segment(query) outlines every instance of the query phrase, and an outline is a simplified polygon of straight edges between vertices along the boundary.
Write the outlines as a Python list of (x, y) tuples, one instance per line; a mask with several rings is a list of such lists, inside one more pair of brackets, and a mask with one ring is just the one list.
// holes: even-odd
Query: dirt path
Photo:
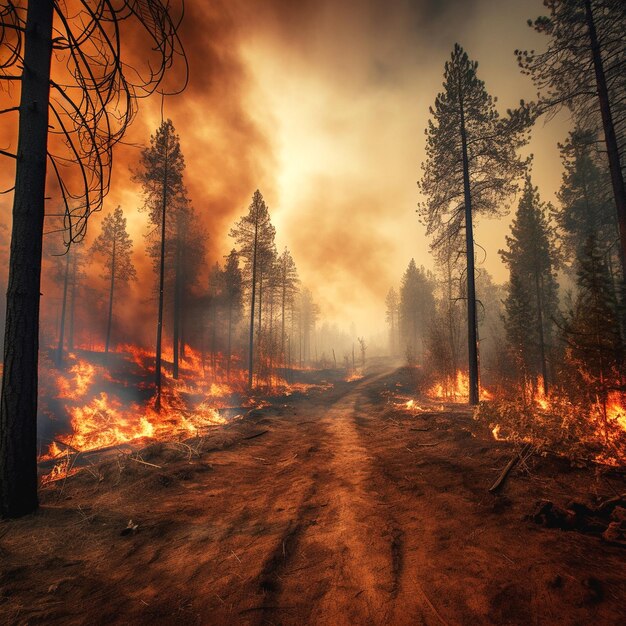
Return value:
[[(511, 454), (510, 445), (494, 442), (476, 426), (467, 410), (408, 412), (394, 404), (394, 394), (410, 387), (395, 374), (380, 372), (354, 383), (335, 381), (334, 389), (287, 400), (213, 433), (197, 457), (183, 446), (155, 445), (142, 452), (143, 463), (112, 461), (87, 471), (44, 493), (42, 512), (36, 516), (0, 525), (0, 624), (303, 624), (340, 625), (539, 624), (618, 624), (626, 609), (623, 548), (603, 544), (595, 537), (540, 528), (523, 518), (539, 498), (602, 497), (626, 490), (623, 479), (554, 466), (544, 459), (527, 474), (515, 474), (500, 497), (488, 495), (487, 488)], [(125, 531), (130, 519), (137, 529)]]

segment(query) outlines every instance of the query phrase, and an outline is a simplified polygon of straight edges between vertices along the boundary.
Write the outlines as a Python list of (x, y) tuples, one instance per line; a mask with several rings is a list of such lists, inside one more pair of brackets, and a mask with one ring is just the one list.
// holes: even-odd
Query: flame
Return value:
[[(425, 394), (430, 398), (436, 400), (457, 403), (466, 403), (469, 399), (469, 377), (467, 373), (462, 371), (457, 371), (454, 381), (440, 382), (434, 384)], [(494, 396), (487, 390), (481, 387), (480, 392), (480, 400), (484, 401), (491, 400)]]
[[(58, 393), (58, 398), (75, 399), (83, 398), (92, 384), (95, 373), (95, 367), (91, 364), (85, 361), (79, 360), (76, 364), (71, 367), (69, 373), (74, 376), (66, 377), (61, 375), (57, 377)], [(71, 359), (76, 359), (76, 355), (71, 354), (67, 357)]]
[[(42, 369), (42, 413), (61, 423), (65, 420), (59, 414), (59, 401), (66, 414), (65, 425), (71, 432), (57, 434), (40, 461), (58, 461), (42, 482), (48, 482), (65, 477), (74, 471), (69, 458), (81, 452), (100, 450), (122, 444), (138, 443), (147, 439), (182, 439), (200, 435), (213, 426), (227, 422), (218, 409), (233, 406), (248, 406), (260, 408), (269, 404), (264, 398), (248, 397), (246, 371), (233, 368), (229, 377), (214, 364), (221, 359), (214, 359), (213, 365), (198, 352), (188, 347), (179, 364), (179, 376), (174, 380), (170, 354), (165, 353), (163, 359), (161, 409), (157, 412), (152, 392), (155, 355), (139, 347), (126, 345), (113, 352), (108, 361), (90, 362), (90, 353), (79, 351), (67, 355), (68, 369), (60, 373), (44, 362)], [(326, 389), (333, 386), (328, 383), (319, 384), (291, 383), (274, 374), (263, 395), (289, 395), (295, 392), (307, 392), (313, 388)]]
[(363, 378), (363, 374), (358, 371), (354, 371), (343, 379), (347, 382), (351, 382), (360, 380)]
[(414, 407), (415, 403), (416, 402), (412, 399), (406, 402), (406, 407), (407, 409), (411, 409)]
[(622, 430), (626, 431), (626, 408), (622, 394), (618, 392), (609, 392), (606, 408), (607, 420), (614, 421), (620, 426)]

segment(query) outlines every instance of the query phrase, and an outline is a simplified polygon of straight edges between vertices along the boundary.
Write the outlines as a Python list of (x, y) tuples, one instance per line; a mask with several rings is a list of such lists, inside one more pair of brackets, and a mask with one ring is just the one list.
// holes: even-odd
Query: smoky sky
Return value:
[[(144, 337), (142, 311), (151, 316), (150, 286), (153, 282), (152, 267), (145, 254), (146, 214), (137, 211), (142, 201), (139, 187), (131, 178), (140, 153), (164, 116), (173, 119), (186, 161), (185, 183), (207, 237), (208, 266), (228, 253), (233, 245), (227, 230), (245, 212), (256, 187), (264, 194), (277, 229), (277, 248), (290, 247), (302, 278), (320, 305), (322, 315), (348, 328), (355, 321), (358, 333), (384, 333), (384, 297), (389, 287), (396, 286), (411, 258), (432, 269), (428, 243), (415, 213), (419, 197), (416, 184), (424, 156), (424, 133), (431, 106), (442, 84), (443, 66), (457, 41), (479, 62), (479, 75), (505, 108), (534, 96), (534, 87), (517, 70), (513, 49), (542, 46), (524, 20), (542, 14), (542, 1), (488, 0), (410, 1), (354, 0), (350, 2), (270, 0), (187, 2), (181, 35), (189, 62), (189, 84), (182, 95), (144, 100), (124, 144), (116, 150), (111, 192), (106, 201), (104, 214), (120, 204), (128, 217), (140, 279), (127, 299), (126, 332)], [(539, 127), (534, 134), (536, 182), (546, 199), (552, 199), (561, 173), (555, 142), (564, 138), (564, 126), (557, 123)], [(509, 218), (497, 223), (478, 223), (476, 239), (488, 249), (485, 266), (500, 283), (507, 277), (497, 254), (508, 228)], [(14, 121), (0, 120), (0, 134), (5, 148), (15, 133)], [(96, 237), (102, 216), (93, 216), (87, 241)], [(126, 48), (139, 64), (141, 57), (140, 41)], [(0, 199), (4, 216), (8, 214), (10, 197)], [(199, 277), (199, 289), (207, 281), (205, 275)], [(148, 343), (153, 329), (144, 334)]]

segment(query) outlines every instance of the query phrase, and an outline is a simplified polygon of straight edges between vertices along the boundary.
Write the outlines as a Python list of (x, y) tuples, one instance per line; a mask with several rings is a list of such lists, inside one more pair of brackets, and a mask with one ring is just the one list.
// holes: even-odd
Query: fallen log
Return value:
[(524, 445), (521, 451), (515, 453), (496, 480), (489, 489), (489, 493), (494, 493), (502, 487), (506, 480), (509, 474), (521, 459), (527, 455), (532, 447), (530, 443)]

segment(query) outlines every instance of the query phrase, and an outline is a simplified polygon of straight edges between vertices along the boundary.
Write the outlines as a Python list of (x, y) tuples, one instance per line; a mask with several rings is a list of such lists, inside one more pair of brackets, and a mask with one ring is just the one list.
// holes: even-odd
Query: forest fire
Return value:
[[(196, 436), (207, 428), (226, 421), (217, 408), (226, 405), (235, 393), (236, 385), (208, 381), (194, 370), (198, 360), (190, 355), (188, 370), (186, 366), (179, 381), (167, 376), (160, 412), (156, 410), (150, 390), (150, 376), (153, 370), (149, 365), (155, 356), (138, 349), (132, 351), (112, 353), (108, 358), (107, 366), (93, 362), (95, 353), (81, 353), (67, 354), (66, 374), (45, 371), (41, 398), (42, 414), (50, 417), (45, 430), (51, 434), (46, 453), (41, 456), (41, 460), (62, 459), (68, 450), (78, 453), (97, 450), (148, 439), (177, 439)], [(56, 466), (49, 478), (62, 474)], [(136, 386), (129, 390), (129, 380)], [(54, 432), (56, 423), (60, 432)], [(63, 423), (64, 414), (68, 423)]]
[[(64, 368), (56, 369), (50, 361), (45, 361), (40, 402), (42, 418), (46, 417), (43, 431), (49, 434), (39, 461), (57, 461), (52, 470), (42, 477), (43, 484), (66, 477), (76, 470), (70, 463), (68, 455), (108, 449), (125, 444), (138, 445), (148, 440), (180, 440), (201, 435), (214, 426), (225, 423), (227, 419), (219, 410), (226, 408), (261, 408), (269, 405), (268, 400), (247, 392), (245, 372), (238, 369), (231, 372), (228, 381), (223, 380), (224, 372), (217, 373), (202, 354), (187, 346), (184, 357), (181, 361), (179, 378), (174, 380), (169, 367), (165, 372), (160, 411), (156, 409), (153, 393), (154, 354), (139, 347), (126, 345), (121, 349), (106, 356), (90, 351), (75, 351), (66, 355)], [(318, 385), (301, 382), (289, 382), (275, 374), (269, 387), (264, 388), (264, 396), (287, 396), (316, 389), (329, 389), (333, 384), (325, 383)], [(173, 356), (164, 354), (167, 363)]]
[(611, 391), (606, 394), (604, 401), (598, 396), (590, 400), (576, 399), (555, 389), (547, 396), (540, 381), (534, 384), (526, 385), (520, 397), (509, 399), (500, 398), (481, 404), (476, 414), (477, 419), (484, 419), (489, 423), (494, 439), (500, 441), (515, 441), (529, 443), (539, 448), (547, 449), (578, 462), (591, 460), (603, 464), (620, 466), (626, 462), (626, 394), (619, 391)]
[[(467, 403), (469, 398), (469, 377), (467, 372), (458, 370), (453, 380), (434, 383), (425, 394), (431, 399), (453, 403)], [(482, 386), (480, 392), (480, 401), (486, 401), (492, 399), (492, 394)]]

